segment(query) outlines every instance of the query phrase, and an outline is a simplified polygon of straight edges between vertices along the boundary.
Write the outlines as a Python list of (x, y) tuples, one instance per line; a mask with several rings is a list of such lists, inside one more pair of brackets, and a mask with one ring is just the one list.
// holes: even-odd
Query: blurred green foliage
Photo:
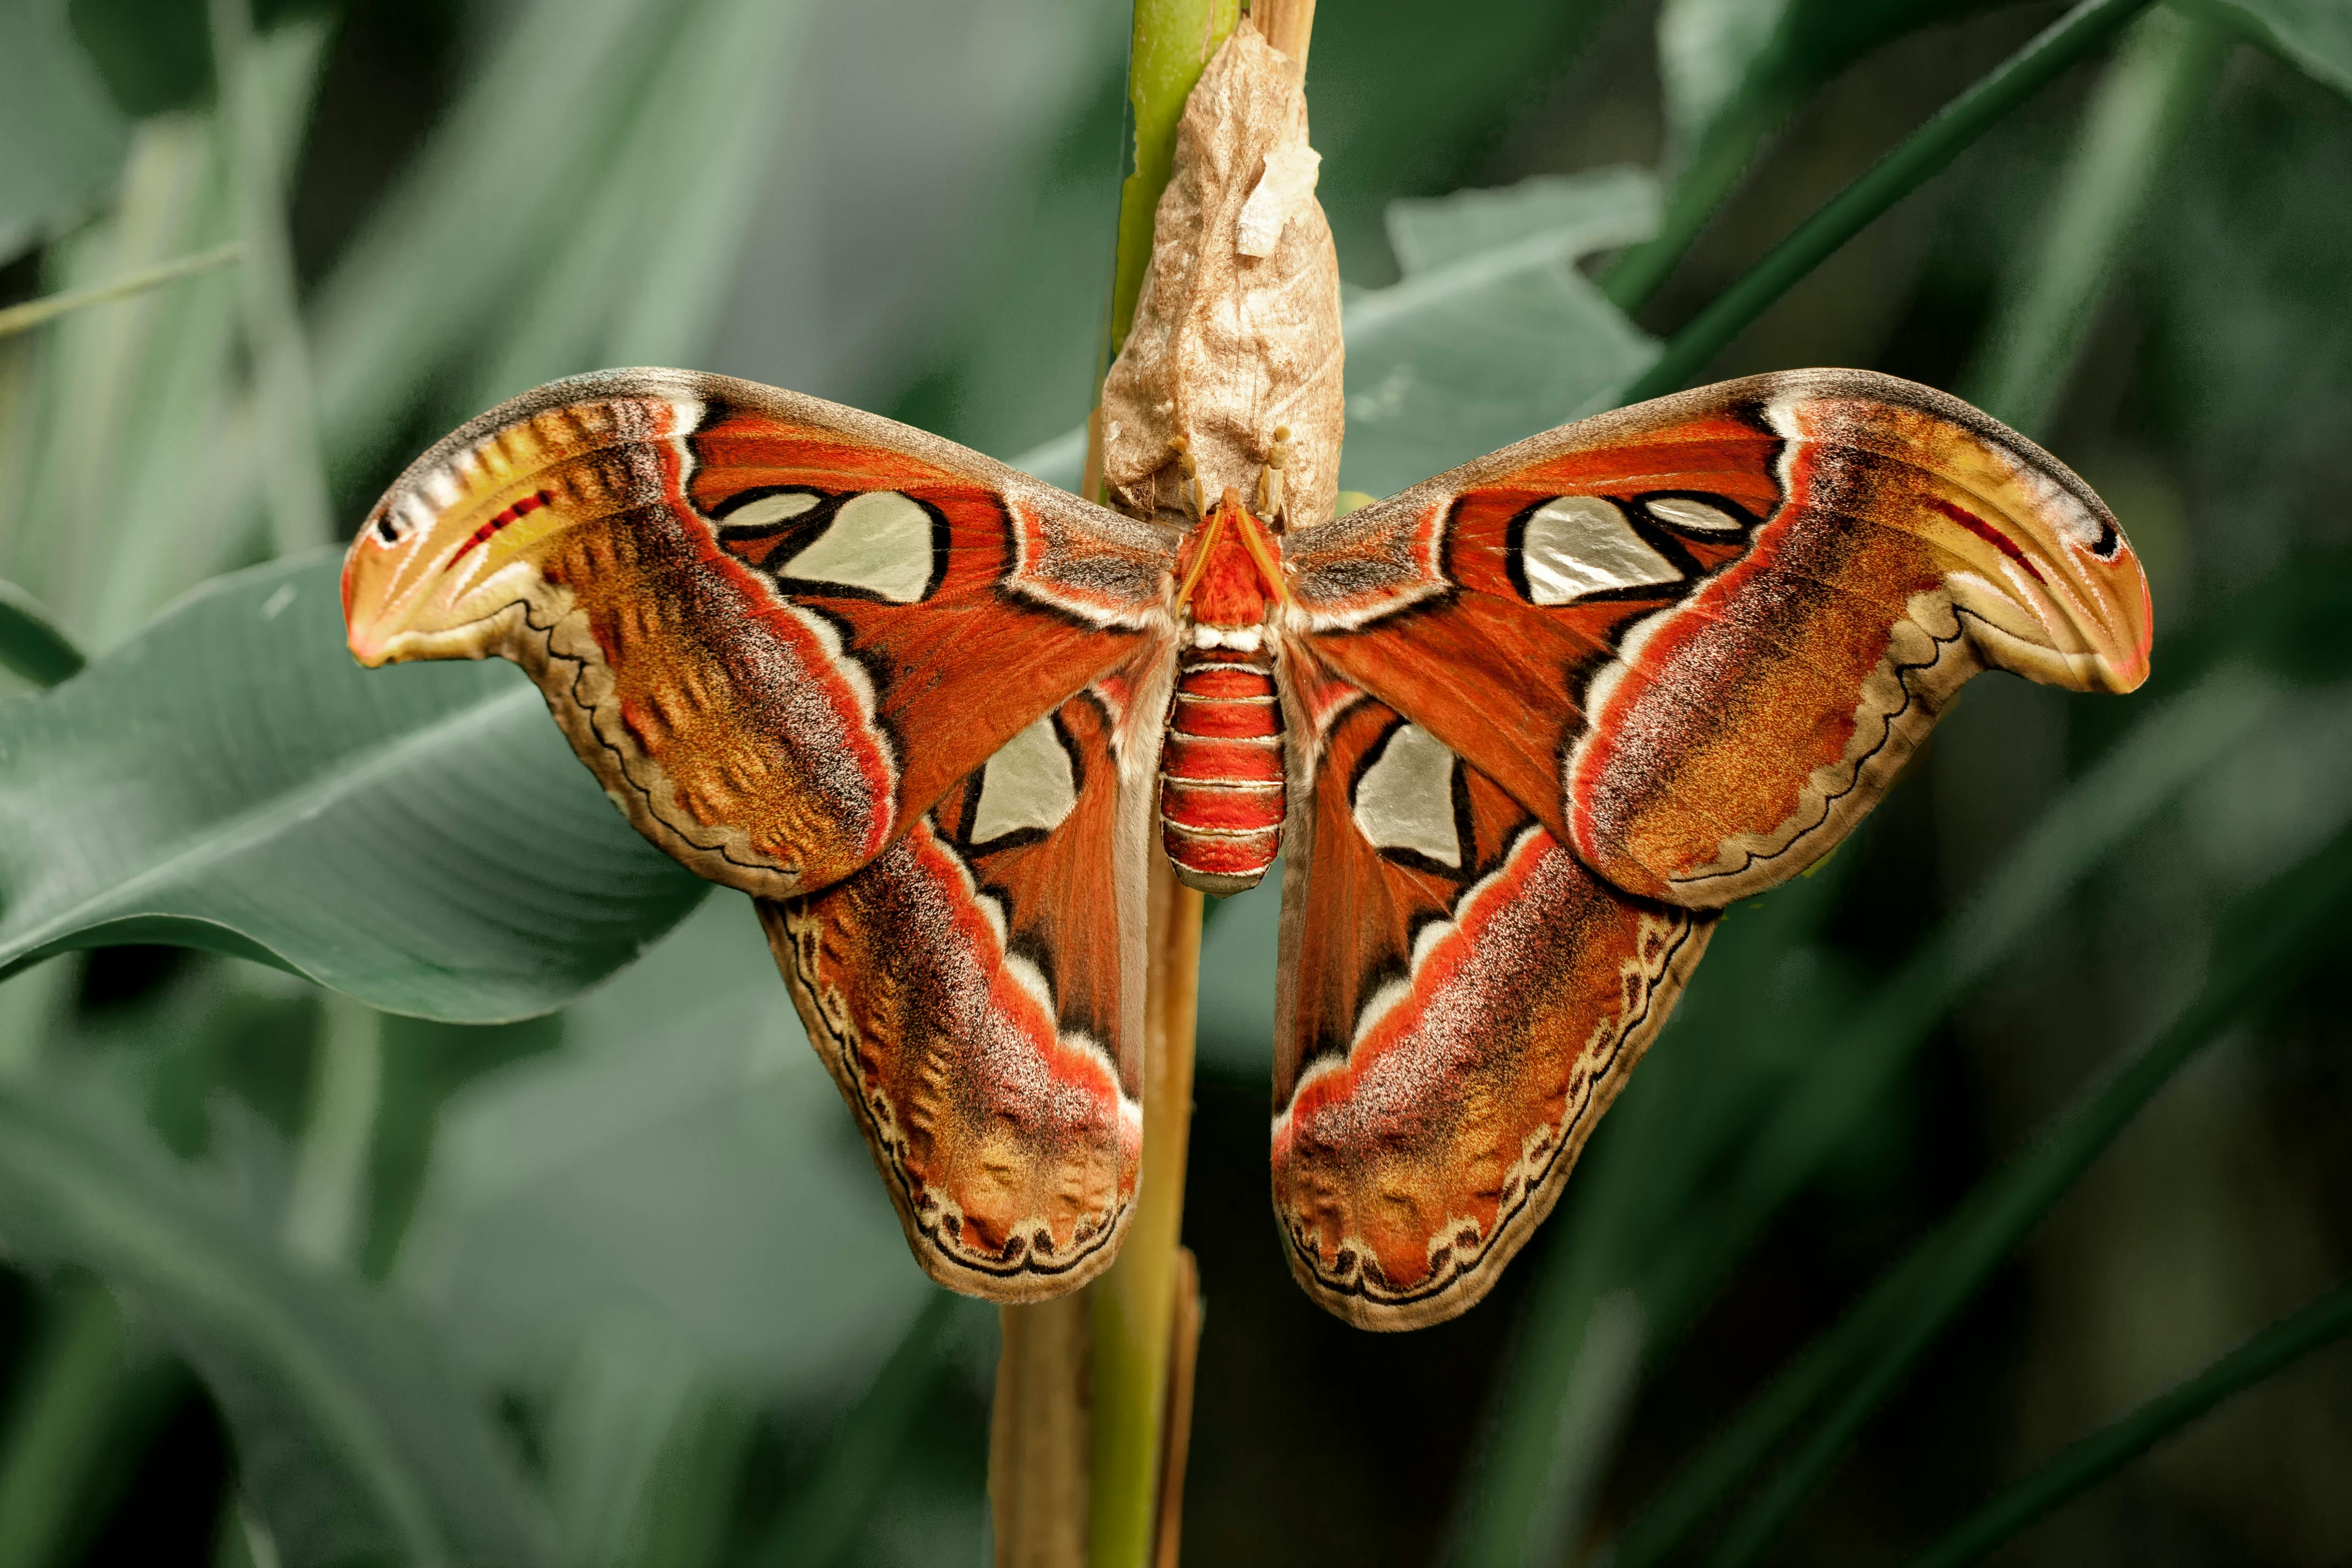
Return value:
[[(414, 449), (478, 408), (555, 375), (615, 363), (693, 363), (877, 406), (1069, 479), (1101, 347), (1118, 175), (1123, 16), (1075, 0), (849, 8), (801, 0), (8, 1), (0, 5), (0, 307), (237, 242), (247, 259), (0, 339), (0, 982), (1, 1563), (728, 1564), (981, 1562), (990, 1316), (924, 1283), (735, 894), (709, 896), (614, 817), (506, 666), (352, 670), (310, 508), (349, 523)], [(2161, 628), (2150, 689), (2119, 703), (1979, 682), (1869, 828), (1816, 875), (1739, 909), (1529, 1255), (1467, 1319), (1397, 1341), (1354, 1335), (1294, 1291), (1265, 1212), (1264, 1124), (1276, 906), (1269, 891), (1220, 908), (1204, 942), (1201, 1089), (1186, 1224), (1209, 1297), (1186, 1523), (1196, 1561), (1528, 1563), (1681, 1557), (1969, 1561), (2055, 1508), (2008, 1560), (2324, 1563), (2352, 1554), (2346, 1360), (2325, 1355), (2120, 1471), (2116, 1467), (2342, 1331), (2352, 1196), (2340, 914), (2352, 788), (2341, 455), (2352, 432), (2352, 28), (2326, 0), (2181, 0), (2025, 101), (1803, 280), (1776, 279), (1709, 372), (1864, 363), (1972, 393), (2067, 456), (2114, 503), (2150, 566)], [(1322, 16), (1308, 85), (1349, 297), (1349, 486), (1381, 492), (1605, 402), (1822, 201), (2059, 16), (2044, 4), (1496, 0), (1478, 16), (1369, 0)]]

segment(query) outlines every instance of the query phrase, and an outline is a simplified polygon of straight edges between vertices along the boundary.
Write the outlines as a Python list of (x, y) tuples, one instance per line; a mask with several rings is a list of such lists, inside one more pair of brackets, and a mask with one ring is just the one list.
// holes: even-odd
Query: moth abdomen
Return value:
[(1272, 652), (1262, 645), (1253, 649), (1192, 647), (1184, 656), (1171, 703), (1160, 773), (1163, 844), (1181, 880), (1220, 896), (1244, 890), (1260, 879), (1276, 857), (1286, 807), (1282, 717), (1275, 684)]

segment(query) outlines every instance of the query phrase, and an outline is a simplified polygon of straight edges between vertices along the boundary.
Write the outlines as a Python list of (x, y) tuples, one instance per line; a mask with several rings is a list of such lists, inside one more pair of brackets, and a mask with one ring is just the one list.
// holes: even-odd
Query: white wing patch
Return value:
[(1522, 539), (1521, 567), (1529, 600), (1538, 605), (1562, 605), (1596, 593), (1678, 582), (1684, 574), (1637, 535), (1616, 506), (1597, 496), (1561, 496), (1545, 504), (1528, 518)]
[(1069, 816), (1076, 804), (1076, 782), (1071, 761), (1048, 715), (1034, 721), (1006, 742), (985, 764), (971, 831), (971, 841), (978, 846), (1029, 827), (1051, 832)]
[(1743, 525), (1739, 519), (1715, 506), (1688, 498), (1664, 497), (1651, 500), (1646, 503), (1651, 514), (1670, 525), (1687, 531), (1706, 533), (1737, 532)]
[(1410, 850), (1443, 866), (1458, 868), (1462, 860), (1453, 792), (1454, 754), (1427, 731), (1408, 722), (1392, 732), (1375, 761), (1357, 780), (1352, 801), (1353, 818), (1367, 840), (1379, 848)]
[(856, 496), (841, 506), (823, 532), (795, 554), (783, 569), (782, 575), (862, 589), (898, 604), (919, 602), (931, 581), (935, 566), (931, 517), (919, 503), (896, 491), (874, 491)]
[(721, 521), (722, 530), (734, 531), (761, 528), (802, 515), (819, 504), (820, 497), (807, 491), (786, 491), (760, 498), (728, 513)]

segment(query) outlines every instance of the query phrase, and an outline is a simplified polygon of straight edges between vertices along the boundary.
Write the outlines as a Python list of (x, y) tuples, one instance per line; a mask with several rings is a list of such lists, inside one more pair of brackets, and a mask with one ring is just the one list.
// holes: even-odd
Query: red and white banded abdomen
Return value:
[(1278, 851), (1286, 808), (1282, 716), (1276, 695), (1271, 650), (1195, 648), (1184, 652), (1161, 752), (1160, 805), (1165, 850), (1183, 882), (1211, 893), (1228, 894), (1251, 888), (1262, 878)]

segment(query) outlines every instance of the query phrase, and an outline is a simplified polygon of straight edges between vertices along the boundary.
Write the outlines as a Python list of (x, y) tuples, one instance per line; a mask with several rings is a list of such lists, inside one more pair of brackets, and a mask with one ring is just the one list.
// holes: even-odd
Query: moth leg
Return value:
[(1288, 426), (1277, 426), (1273, 432), (1272, 445), (1259, 480), (1256, 512), (1271, 531), (1278, 534), (1284, 531), (1286, 522), (1283, 515), (1285, 506), (1284, 472), (1289, 455), (1291, 431)]
[(1180, 493), (1181, 503), (1187, 510), (1191, 520), (1197, 524), (1207, 515), (1205, 494), (1189, 437), (1179, 435), (1171, 438), (1181, 472)]

